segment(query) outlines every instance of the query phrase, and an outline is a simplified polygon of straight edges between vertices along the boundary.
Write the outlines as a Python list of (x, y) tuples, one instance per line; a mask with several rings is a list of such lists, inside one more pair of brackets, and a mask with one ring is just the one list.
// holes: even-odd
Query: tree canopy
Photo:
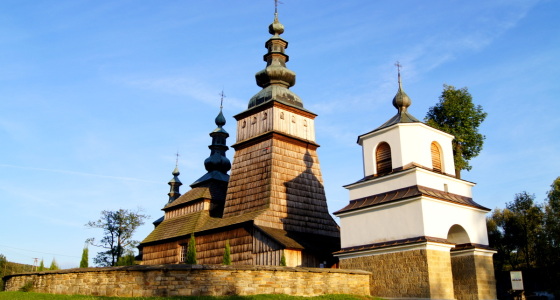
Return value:
[(456, 175), (460, 179), (460, 170), (471, 170), (472, 166), (469, 164), (469, 160), (479, 155), (483, 147), (485, 136), (478, 132), (478, 128), (485, 119), (487, 114), (480, 105), (475, 105), (472, 101), (472, 97), (467, 88), (456, 89), (454, 86), (444, 84), (444, 88), (437, 104), (430, 108), (424, 120), (428, 125), (453, 135), (456, 138), (452, 141)]
[(521, 270), (531, 275), (531, 290), (546, 290), (560, 297), (560, 289), (557, 284), (560, 280), (560, 230), (560, 177), (557, 177), (553, 182), (545, 200), (541, 203), (536, 203), (534, 195), (524, 192), (516, 194), (513, 201), (506, 203), (506, 208), (502, 209), (496, 208), (487, 219), (488, 234), (490, 246), (498, 251), (494, 256), (494, 265), (497, 273), (514, 270)]
[(125, 254), (127, 250), (132, 251), (134, 247), (138, 244), (138, 241), (132, 239), (134, 232), (139, 226), (143, 225), (145, 220), (148, 216), (140, 213), (140, 210), (134, 211), (124, 209), (120, 209), (116, 211), (109, 211), (105, 210), (101, 212), (101, 217), (96, 221), (91, 221), (86, 224), (86, 227), (93, 228), (98, 228), (103, 230), (104, 234), (103, 238), (97, 244), (94, 238), (87, 239), (89, 243), (95, 246), (107, 249), (107, 251), (99, 252), (93, 260), (98, 266), (115, 266), (120, 258)]
[[(560, 242), (560, 176), (553, 182), (544, 202), (536, 203), (534, 195), (524, 192), (516, 194), (513, 201), (506, 203), (506, 208), (493, 210), (492, 214), (487, 219), (487, 224), (490, 247), (496, 249), (497, 253), (494, 257), (495, 271), (528, 270), (534, 270), (539, 276), (539, 285), (551, 288), (560, 280)], [(559, 294), (560, 290), (555, 286), (555, 292)]]

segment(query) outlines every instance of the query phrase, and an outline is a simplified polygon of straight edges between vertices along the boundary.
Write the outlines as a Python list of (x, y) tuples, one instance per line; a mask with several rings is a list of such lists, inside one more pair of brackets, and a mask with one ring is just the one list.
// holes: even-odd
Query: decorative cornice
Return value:
[(246, 110), (234, 116), (237, 121), (241, 120), (247, 117), (273, 107), (277, 107), (284, 110), (294, 113), (298, 115), (312, 119), (316, 119), (314, 118), (318, 115), (302, 108), (296, 107), (277, 101), (269, 101)]

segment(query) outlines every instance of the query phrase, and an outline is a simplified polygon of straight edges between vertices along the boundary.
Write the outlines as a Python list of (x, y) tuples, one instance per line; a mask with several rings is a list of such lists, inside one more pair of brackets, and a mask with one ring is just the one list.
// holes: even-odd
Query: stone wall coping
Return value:
[(268, 271), (291, 272), (331, 273), (352, 274), (358, 274), (371, 275), (371, 272), (361, 270), (343, 269), (321, 268), (288, 267), (278, 266), (243, 265), (200, 265), (178, 264), (167, 264), (165, 265), (139, 265), (129, 266), (107, 267), (78, 268), (55, 270), (50, 270), (38, 272), (31, 272), (7, 275), (2, 278), (4, 282), (13, 277), (31, 275), (65, 274), (72, 273), (100, 272), (113, 271), (132, 271), (143, 272), (159, 270), (164, 271), (204, 270), (245, 271)]

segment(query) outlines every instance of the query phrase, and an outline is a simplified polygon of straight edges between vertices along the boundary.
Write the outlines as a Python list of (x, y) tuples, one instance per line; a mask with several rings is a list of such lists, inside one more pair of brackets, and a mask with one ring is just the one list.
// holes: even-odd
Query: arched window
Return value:
[(436, 142), (432, 142), (431, 144), (431, 148), (432, 166), (433, 170), (438, 172), (442, 172), (442, 166), (441, 151), (439, 146)]
[(377, 174), (380, 175), (388, 173), (392, 171), (391, 149), (390, 148), (389, 144), (385, 142), (381, 142), (378, 146), (376, 150), (376, 164)]

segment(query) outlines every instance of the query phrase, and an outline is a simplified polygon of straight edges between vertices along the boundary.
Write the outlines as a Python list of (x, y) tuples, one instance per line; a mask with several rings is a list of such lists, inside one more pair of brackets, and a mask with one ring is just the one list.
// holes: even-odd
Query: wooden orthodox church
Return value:
[[(191, 185), (191, 189), (181, 196), (179, 192), (180, 182), (177, 167), (172, 173), (174, 177), (170, 182), (169, 202), (163, 207), (164, 217), (154, 222), (155, 228), (139, 245), (142, 264), (168, 264), (184, 262), (190, 236), (194, 234), (196, 241), (197, 262), (201, 264), (218, 264), (222, 262), (226, 241), (230, 242), (232, 264), (269, 265), (280, 265), (283, 256), (288, 266), (318, 267), (335, 265), (336, 261), (332, 253), (340, 249), (339, 227), (328, 212), (323, 183), (316, 150), (319, 146), (315, 140), (314, 119), (316, 115), (304, 108), (302, 100), (289, 89), (295, 82), (295, 73), (285, 67), (289, 57), (284, 53), (289, 43), (279, 36), (285, 31), (276, 14), (268, 30), (272, 36), (264, 45), (268, 50), (264, 57), (267, 66), (255, 75), (257, 85), (263, 89), (250, 99), (248, 109), (235, 116), (237, 123), (237, 139), (232, 147), (236, 150), (232, 166), (225, 153), (229, 149), (225, 142), (229, 135), (223, 127), (226, 122), (221, 110), (215, 121), (217, 128), (210, 133), (212, 140), (210, 155), (204, 162), (207, 173)], [(231, 177), (226, 173), (231, 169)]]

